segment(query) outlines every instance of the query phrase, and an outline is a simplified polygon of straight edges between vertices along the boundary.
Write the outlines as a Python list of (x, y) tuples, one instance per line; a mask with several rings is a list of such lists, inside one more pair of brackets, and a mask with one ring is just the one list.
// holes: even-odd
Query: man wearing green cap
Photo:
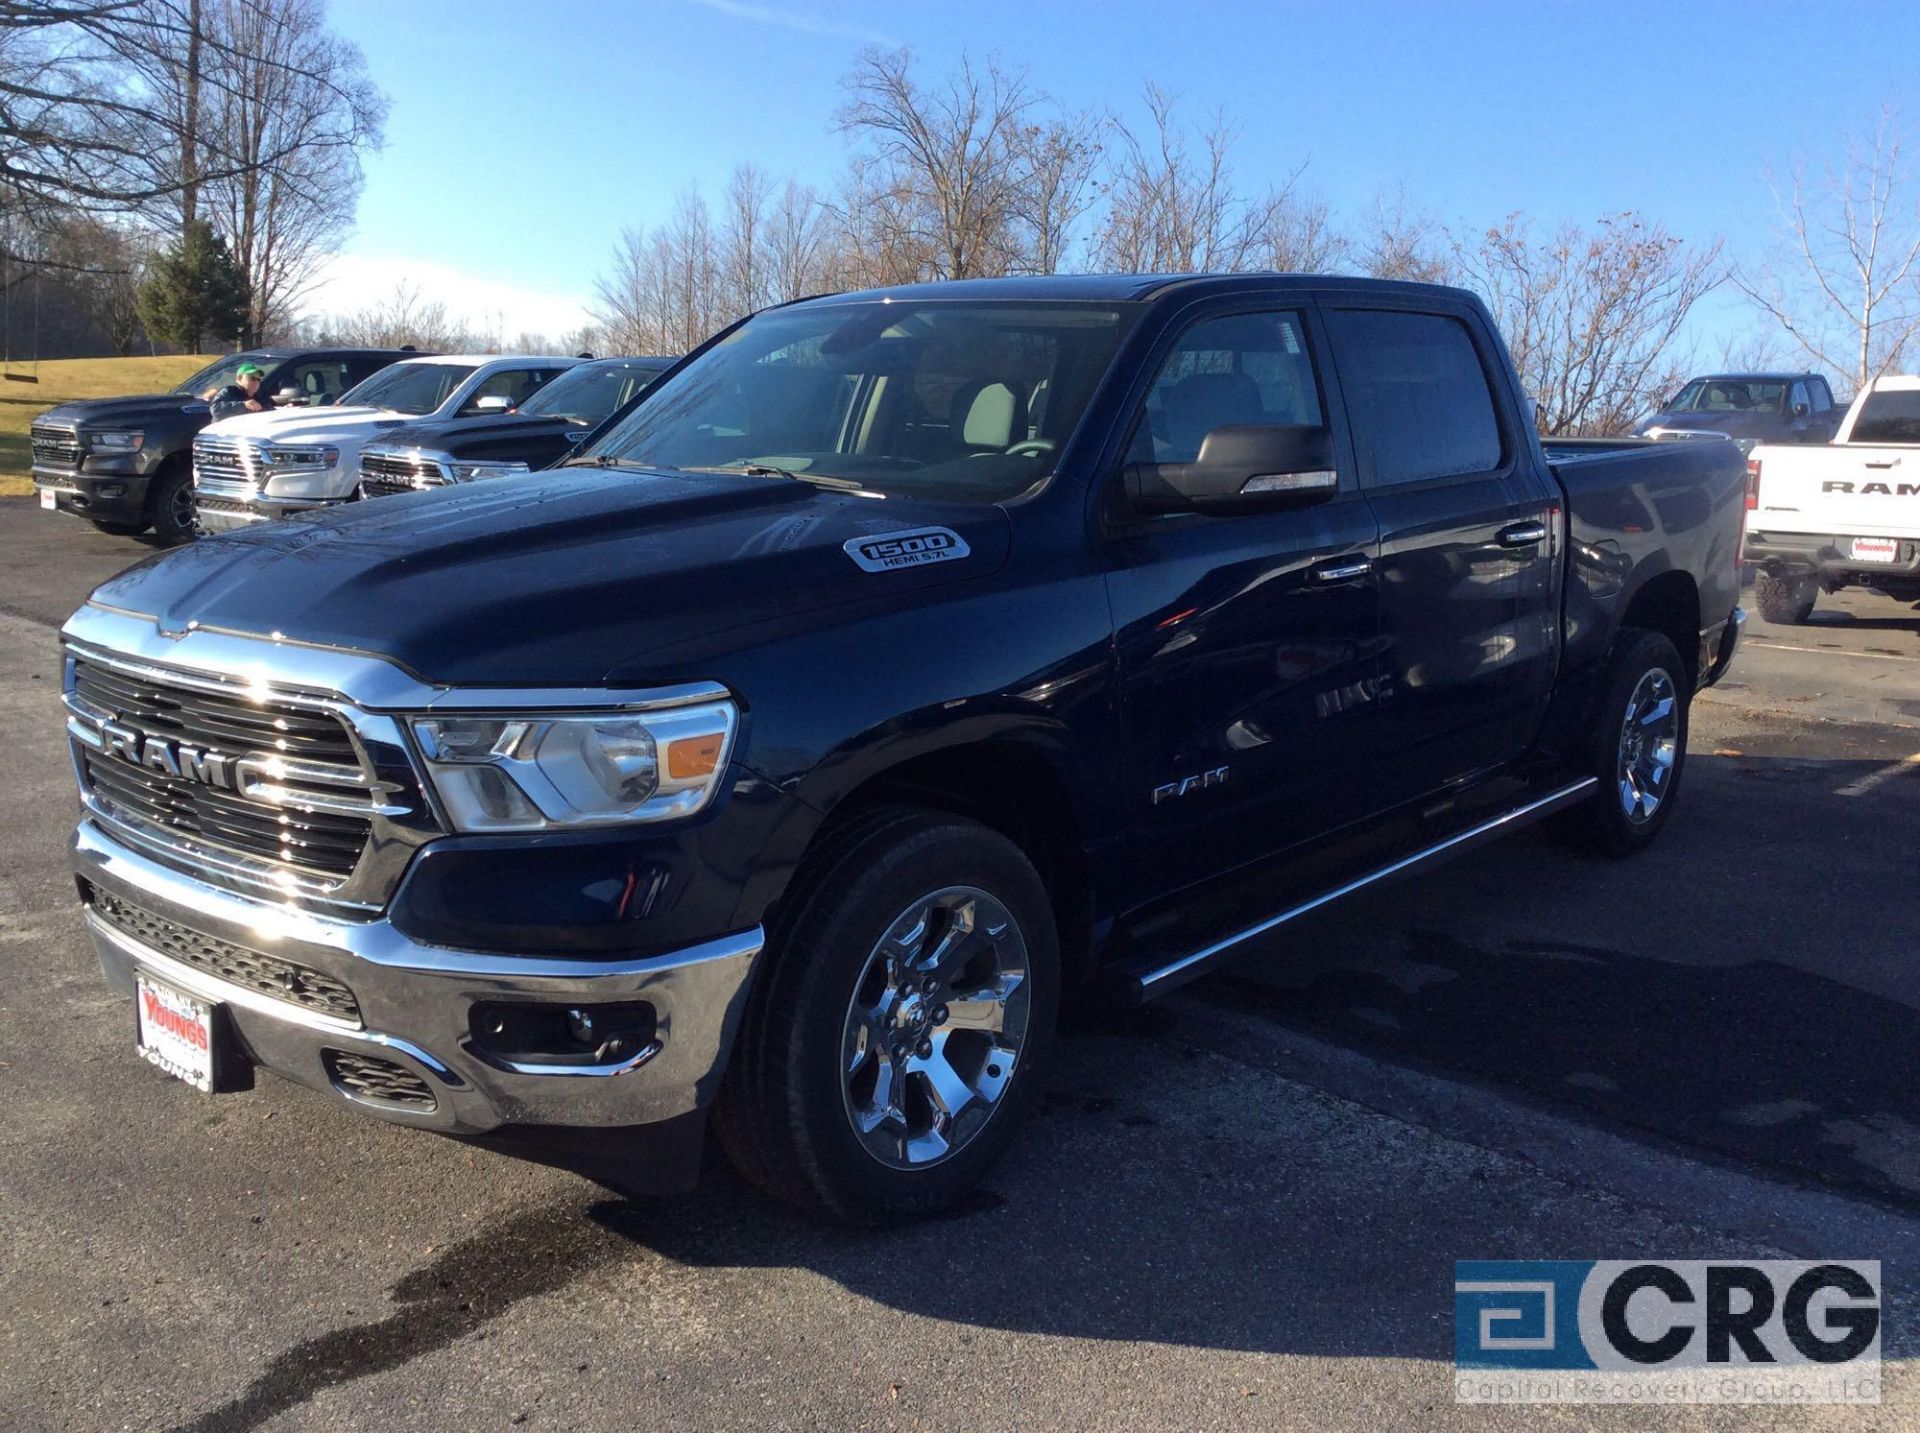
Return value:
[(244, 412), (262, 412), (276, 407), (272, 401), (261, 389), (264, 371), (253, 363), (243, 363), (235, 371), (235, 382), (216, 393), (211, 401), (211, 411), (215, 421)]

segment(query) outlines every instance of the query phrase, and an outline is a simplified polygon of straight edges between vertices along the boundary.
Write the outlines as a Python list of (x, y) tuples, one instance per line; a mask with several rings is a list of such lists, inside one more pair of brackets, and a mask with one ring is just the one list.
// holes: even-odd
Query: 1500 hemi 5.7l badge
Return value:
[(873, 573), (963, 558), (970, 555), (970, 547), (958, 534), (944, 527), (929, 527), (852, 539), (843, 544), (844, 550), (862, 570)]

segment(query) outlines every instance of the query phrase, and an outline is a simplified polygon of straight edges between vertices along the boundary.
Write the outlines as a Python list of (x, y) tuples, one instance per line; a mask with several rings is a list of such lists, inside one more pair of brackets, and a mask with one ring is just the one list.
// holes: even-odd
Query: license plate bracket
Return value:
[(223, 1005), (187, 993), (142, 971), (135, 972), (135, 1051), (159, 1069), (208, 1095), (252, 1088), (252, 1066), (240, 1054)]
[(58, 505), (58, 495), (53, 489), (42, 487), (38, 492), (39, 506), (45, 510), (56, 510)]
[(1858, 538), (1851, 539), (1850, 558), (1855, 561), (1891, 564), (1897, 560), (1899, 546), (1897, 540), (1890, 538)]

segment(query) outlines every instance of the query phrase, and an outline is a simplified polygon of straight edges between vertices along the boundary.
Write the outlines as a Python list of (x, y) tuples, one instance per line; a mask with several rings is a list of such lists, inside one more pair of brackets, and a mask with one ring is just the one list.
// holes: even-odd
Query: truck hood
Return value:
[(1637, 431), (1643, 434), (1651, 428), (1658, 427), (1673, 431), (1712, 431), (1725, 433), (1735, 438), (1756, 436), (1780, 430), (1779, 415), (1760, 411), (1730, 411), (1705, 413), (1693, 412), (1656, 414), (1642, 423)]
[[(382, 654), (429, 681), (451, 685), (560, 686), (708, 678), (725, 652), (768, 640), (824, 609), (851, 603), (895, 608), (933, 587), (993, 573), (1007, 558), (1010, 524), (998, 506), (861, 497), (794, 481), (723, 474), (655, 473), (579, 468), (355, 504), (194, 543), (114, 577), (94, 592), (96, 603), (153, 617), (169, 633), (199, 626)], [(849, 554), (849, 542), (936, 527), (959, 539), (943, 551), (964, 554), (889, 566), (885, 556)]]
[(74, 401), (55, 406), (35, 420), (96, 430), (128, 427), (154, 421), (178, 422), (185, 413), (204, 419), (209, 410), (207, 403), (186, 394), (160, 393)]
[(357, 407), (316, 409), (294, 408), (242, 414), (221, 421), (208, 430), (221, 436), (250, 437), (277, 442), (328, 441), (357, 438), (364, 439), (415, 420), (413, 416), (385, 409)]
[(586, 426), (558, 416), (504, 413), (479, 415), (436, 421), (413, 421), (381, 435), (381, 443), (445, 452), (460, 457), (468, 443), (480, 442), (489, 444), (532, 436), (550, 436)]

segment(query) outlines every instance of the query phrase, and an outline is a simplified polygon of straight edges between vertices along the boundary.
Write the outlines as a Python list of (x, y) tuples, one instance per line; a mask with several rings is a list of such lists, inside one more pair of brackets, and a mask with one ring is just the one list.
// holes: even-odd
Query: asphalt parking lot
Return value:
[[(881, 1235), (820, 1229), (767, 1204), (714, 1164), (697, 1198), (658, 1204), (623, 1202), (574, 1177), (376, 1124), (283, 1082), (210, 1102), (133, 1057), (130, 1012), (104, 990), (77, 921), (63, 847), (74, 809), (57, 708), (54, 628), (94, 584), (146, 551), (10, 498), (0, 506), (0, 783), (0, 1426), (8, 1429), (713, 1428), (1292, 1427), (1915, 1426), (1911, 1280), (1920, 1267), (1920, 985), (1909, 970), (1920, 903), (1920, 612), (1867, 595), (1831, 599), (1804, 629), (1753, 624), (1733, 674), (1695, 706), (1686, 795), (1655, 856), (1597, 865), (1530, 833), (1295, 934), (1135, 1020), (1068, 1040), (1042, 1117), (972, 1207), (943, 1221)], [(1456, 1257), (1879, 1257), (1888, 1283), (1886, 1404), (1877, 1410), (1457, 1409), (1451, 1396), (1451, 1275)]]

